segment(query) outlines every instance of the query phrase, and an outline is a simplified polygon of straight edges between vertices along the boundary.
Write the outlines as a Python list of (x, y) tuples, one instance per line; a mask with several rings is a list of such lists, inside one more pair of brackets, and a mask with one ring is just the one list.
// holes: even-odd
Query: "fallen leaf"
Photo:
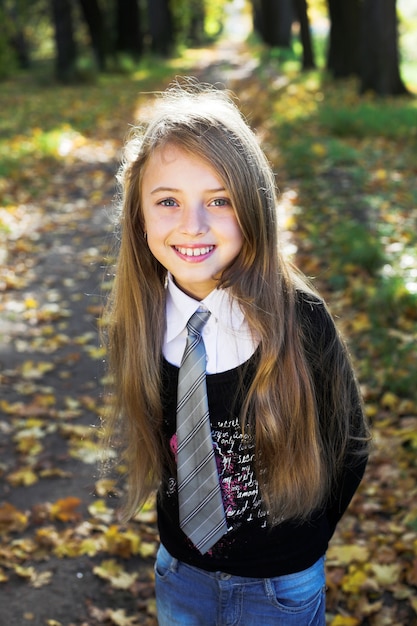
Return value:
[(102, 561), (100, 565), (94, 567), (93, 572), (99, 577), (109, 581), (112, 586), (117, 589), (129, 589), (138, 577), (138, 573), (129, 573), (123, 569), (124, 568), (113, 559), (112, 559)]
[(135, 626), (139, 624), (137, 617), (130, 617), (126, 615), (126, 611), (123, 609), (116, 610), (108, 609), (107, 614), (115, 626)]
[(369, 550), (366, 546), (354, 545), (331, 545), (328, 550), (327, 555), (327, 561), (328, 565), (336, 566), (343, 565), (347, 565), (354, 562), (365, 563), (369, 558)]
[(64, 522), (72, 521), (76, 521), (80, 519), (81, 515), (79, 511), (75, 510), (80, 506), (81, 502), (80, 498), (74, 497), (68, 497), (66, 498), (57, 500), (54, 504), (51, 505), (50, 513), (51, 519), (58, 519)]
[(18, 509), (13, 505), (7, 502), (3, 503), (5, 504), (0, 505), (0, 534), (11, 532), (21, 532), (27, 527), (28, 523), (28, 519), (27, 515)]

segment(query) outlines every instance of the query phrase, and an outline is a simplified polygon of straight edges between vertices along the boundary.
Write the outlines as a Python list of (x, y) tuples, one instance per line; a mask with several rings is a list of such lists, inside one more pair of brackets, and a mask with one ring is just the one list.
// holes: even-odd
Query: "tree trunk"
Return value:
[(205, 26), (205, 7), (204, 3), (199, 0), (194, 0), (191, 4), (190, 8), (191, 14), (191, 20), (190, 20), (188, 36), (191, 45), (199, 45), (203, 43), (205, 39), (204, 24)]
[(327, 64), (328, 69), (332, 74), (334, 78), (344, 78), (353, 75), (359, 75), (360, 71), (361, 15), (361, 0), (328, 0), (328, 6), (330, 19), (331, 23)]
[(396, 8), (396, 0), (364, 0), (362, 31), (363, 40), (361, 72), (361, 93), (371, 90), (382, 96), (406, 94), (408, 92), (400, 76), (399, 66), (397, 21)]
[(294, 16), (293, 11), (293, 0), (260, 0), (259, 7), (261, 14), (260, 19), (261, 35), (264, 42), (271, 47), (291, 47), (291, 34), (292, 24)]
[(92, 45), (96, 59), (97, 65), (100, 71), (105, 71), (106, 67), (106, 39), (102, 12), (97, 0), (80, 0), (81, 9), (88, 27)]
[(148, 0), (149, 30), (150, 30), (152, 51), (165, 56), (169, 55), (173, 44), (173, 22), (168, 0)]
[(311, 34), (307, 8), (307, 4), (306, 0), (294, 0), (294, 4), (297, 18), (300, 24), (300, 33), (303, 50), (303, 61), (302, 66), (304, 70), (315, 68), (314, 51), (313, 53)]
[(52, 0), (52, 14), (55, 31), (56, 53), (56, 76), (59, 81), (64, 82), (71, 82), (75, 77), (76, 70), (75, 67), (77, 54), (74, 35), (71, 5), (71, 0)]
[(137, 0), (116, 0), (117, 18), (117, 27), (116, 50), (122, 52), (127, 52), (137, 58), (142, 54), (142, 39), (140, 29), (140, 23), (139, 10)]
[(263, 38), (263, 19), (262, 12), (260, 4), (260, 0), (251, 0), (252, 12), (252, 17), (253, 29)]
[(0, 20), (9, 23), (9, 28), (2, 22), (3, 31), (1, 36), (8, 41), (9, 46), (13, 49), (20, 67), (26, 69), (30, 67), (30, 58), (29, 47), (24, 28), (27, 21), (26, 17), (26, 13), (20, 3), (15, 2), (11, 3), (7, 3), (0, 1), (0, 9), (1, 7)]

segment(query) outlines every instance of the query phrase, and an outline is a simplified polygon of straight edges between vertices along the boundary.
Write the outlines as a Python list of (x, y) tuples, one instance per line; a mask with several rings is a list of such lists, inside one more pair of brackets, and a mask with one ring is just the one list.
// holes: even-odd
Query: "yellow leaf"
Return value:
[(137, 572), (131, 574), (126, 571), (113, 559), (103, 561), (99, 566), (94, 567), (93, 572), (99, 577), (109, 581), (114, 588), (119, 589), (128, 589), (134, 583), (138, 576)]
[(28, 523), (28, 519), (26, 515), (11, 504), (6, 502), (0, 506), (0, 533), (7, 532), (22, 532), (26, 527)]
[(138, 533), (128, 530), (121, 532), (117, 525), (111, 525), (104, 535), (107, 551), (111, 554), (115, 554), (124, 558), (128, 558), (132, 555), (140, 553), (139, 552), (141, 540)]
[(58, 519), (65, 522), (78, 520), (81, 516), (79, 512), (75, 510), (81, 503), (80, 498), (74, 497), (68, 497), (64, 499), (59, 499), (53, 504), (51, 506), (50, 514), (52, 519)]
[(378, 583), (382, 586), (387, 586), (395, 584), (399, 581), (403, 566), (399, 563), (393, 563), (391, 564), (371, 564), (370, 569), (373, 573)]
[(54, 364), (49, 362), (39, 362), (27, 361), (23, 363), (22, 368), (21, 374), (24, 379), (38, 379), (42, 377), (46, 373), (54, 369)]
[(113, 519), (115, 514), (114, 510), (108, 507), (103, 499), (98, 499), (91, 504), (88, 508), (89, 513), (94, 517), (106, 523), (110, 523)]
[(33, 457), (38, 455), (43, 450), (43, 446), (35, 436), (27, 436), (25, 437), (20, 437), (17, 444), (17, 448), (20, 454), (28, 455)]
[(103, 549), (101, 537), (97, 538), (90, 538), (82, 540), (80, 547), (80, 553), (85, 554), (91, 557), (95, 556), (99, 552)]
[(355, 569), (352, 571), (345, 575), (342, 581), (342, 588), (345, 593), (355, 594), (359, 593), (361, 589), (368, 579), (369, 575), (362, 570)]
[(87, 464), (95, 464), (99, 459), (100, 451), (96, 443), (92, 441), (88, 440), (84, 440), (78, 441), (72, 440), (70, 444), (69, 455), (73, 458), (75, 458)]
[(360, 620), (356, 618), (347, 616), (344, 616), (338, 615), (331, 621), (330, 626), (359, 626), (360, 622)]
[(101, 359), (105, 357), (106, 355), (106, 350), (104, 347), (86, 346), (85, 349), (88, 353), (91, 358), (94, 359)]
[(400, 402), (400, 400), (398, 396), (391, 392), (385, 392), (380, 401), (381, 406), (388, 409), (393, 410), (395, 410), (398, 406)]
[(30, 486), (38, 481), (38, 477), (30, 467), (24, 467), (20, 469), (13, 472), (7, 476), (7, 480), (15, 487), (20, 486)]
[(30, 566), (28, 567), (24, 567), (19, 565), (15, 565), (13, 569), (17, 575), (23, 578), (26, 578), (31, 579), (34, 574), (35, 574), (35, 570), (34, 567)]
[(366, 546), (344, 544), (346, 545), (333, 545), (329, 547), (327, 554), (327, 561), (328, 565), (336, 566), (347, 565), (353, 562), (365, 563), (369, 558), (369, 550)]
[(128, 617), (124, 609), (120, 609), (116, 610), (108, 609), (107, 615), (111, 620), (115, 626), (135, 626), (139, 624), (136, 616)]
[(47, 585), (51, 583), (51, 580), (53, 576), (53, 572), (51, 571), (46, 571), (42, 572), (35, 572), (33, 576), (31, 577), (30, 581), (30, 585), (35, 588), (40, 588)]
[(153, 557), (155, 557), (157, 549), (157, 545), (158, 544), (144, 541), (142, 541), (140, 545), (139, 551), (141, 556), (144, 558)]
[(98, 496), (103, 497), (114, 493), (116, 488), (117, 483), (116, 480), (107, 478), (107, 479), (103, 478), (96, 481), (95, 486), (95, 491)]
[(368, 330), (373, 326), (369, 318), (369, 316), (365, 313), (358, 313), (352, 321), (351, 324), (353, 332), (359, 332), (363, 331)]
[(57, 557), (62, 558), (68, 557), (69, 558), (74, 558), (79, 557), (82, 553), (82, 543), (81, 539), (72, 537), (71, 538), (65, 539), (65, 538), (56, 545), (53, 552)]
[(34, 309), (38, 307), (38, 301), (32, 297), (27, 297), (25, 300), (25, 307), (28, 309)]

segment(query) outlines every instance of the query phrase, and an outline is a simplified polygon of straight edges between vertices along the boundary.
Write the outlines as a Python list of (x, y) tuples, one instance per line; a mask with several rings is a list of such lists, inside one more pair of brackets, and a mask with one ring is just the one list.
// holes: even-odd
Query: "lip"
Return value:
[(209, 257), (212, 253), (215, 248), (215, 245), (203, 245), (189, 245), (185, 246), (177, 245), (173, 245), (172, 247), (176, 254), (183, 259), (190, 262), (195, 262), (203, 260)]

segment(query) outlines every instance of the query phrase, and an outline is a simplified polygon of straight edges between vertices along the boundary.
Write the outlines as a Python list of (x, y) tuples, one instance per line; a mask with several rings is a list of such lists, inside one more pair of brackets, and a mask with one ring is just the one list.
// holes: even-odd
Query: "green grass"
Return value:
[[(297, 201), (293, 207), (302, 268), (308, 273), (312, 256), (317, 260), (313, 264), (317, 285), (326, 295), (336, 315), (346, 316), (346, 307), (352, 306), (355, 313), (348, 338), (356, 359), (361, 379), (376, 397), (388, 391), (417, 400), (415, 381), (415, 364), (417, 360), (417, 207), (417, 180), (415, 166), (417, 159), (417, 100), (411, 97), (383, 98), (359, 96), (355, 80), (332, 82), (324, 72), (294, 73), (290, 70), (286, 87), (281, 86), (275, 97), (269, 86), (271, 137), (268, 142), (275, 147), (286, 180), (297, 189)], [(272, 76), (274, 60), (269, 58), (266, 66), (260, 68), (258, 75), (268, 90), (268, 75)]]

